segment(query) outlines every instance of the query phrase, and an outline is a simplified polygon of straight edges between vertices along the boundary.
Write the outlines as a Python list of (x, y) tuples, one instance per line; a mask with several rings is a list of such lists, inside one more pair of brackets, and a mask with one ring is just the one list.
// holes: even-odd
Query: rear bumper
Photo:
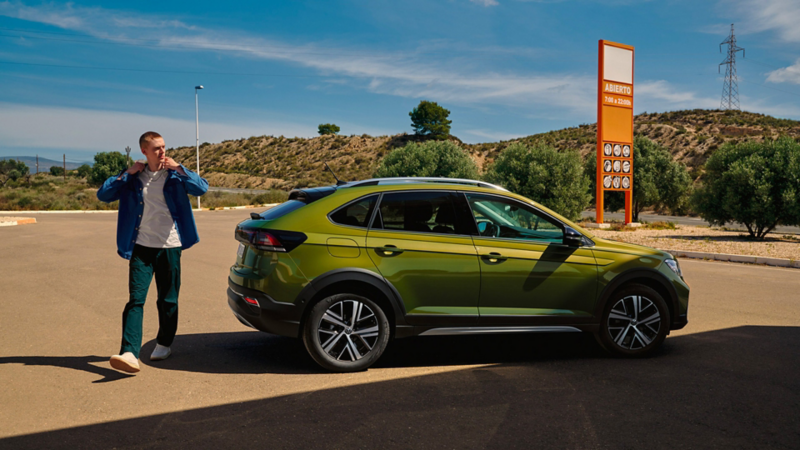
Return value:
[[(300, 319), (303, 312), (293, 304), (277, 302), (262, 292), (246, 288), (235, 283), (229, 279), (229, 286), (227, 290), (228, 304), (231, 310), (241, 323), (257, 330), (288, 337), (299, 337), (300, 327)], [(247, 303), (244, 299), (245, 296), (258, 301), (258, 306)]]

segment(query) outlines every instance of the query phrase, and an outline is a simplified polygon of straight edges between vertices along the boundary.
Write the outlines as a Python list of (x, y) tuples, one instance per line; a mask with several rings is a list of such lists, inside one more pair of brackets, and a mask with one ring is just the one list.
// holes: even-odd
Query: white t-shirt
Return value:
[(143, 187), (144, 210), (135, 244), (152, 248), (170, 248), (181, 247), (181, 241), (174, 221), (166, 203), (163, 192), (164, 184), (168, 177), (168, 172), (165, 168), (153, 173), (147, 165), (138, 175)]

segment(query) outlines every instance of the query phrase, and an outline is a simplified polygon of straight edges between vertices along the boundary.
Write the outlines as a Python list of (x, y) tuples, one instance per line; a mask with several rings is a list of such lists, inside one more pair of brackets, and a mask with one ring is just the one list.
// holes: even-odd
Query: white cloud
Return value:
[(499, 3), (495, 0), (469, 0), (473, 3), (486, 7), (495, 6), (499, 5)]
[(646, 81), (637, 83), (635, 87), (635, 106), (637, 110), (648, 110), (653, 111), (669, 109), (717, 108), (720, 100), (706, 97), (699, 96), (696, 92), (682, 88), (676, 87), (664, 80), (658, 80), (654, 81)]
[[(195, 121), (185, 120), (136, 113), (87, 109), (26, 105), (0, 102), (0, 146), (8, 148), (44, 148), (74, 150), (85, 154), (100, 151), (123, 150), (127, 145), (137, 149), (139, 135), (148, 130), (155, 130), (164, 135), (168, 147), (195, 145)], [(279, 135), (309, 137), (316, 134), (316, 129), (305, 125), (281, 122), (257, 121), (255, 117), (252, 124), (231, 124), (200, 121), (200, 142), (215, 142), (258, 135)]]
[[(719, 5), (725, 8), (733, 7), (734, 11), (742, 18), (742, 25), (736, 25), (736, 33), (752, 33), (766, 31), (774, 31), (784, 41), (796, 43), (800, 43), (800, 3), (796, 0), (722, 0)], [(725, 35), (731, 29), (726, 25), (724, 29)]]
[(787, 83), (800, 84), (800, 58), (791, 66), (776, 70), (769, 73), (766, 81), (774, 83)]

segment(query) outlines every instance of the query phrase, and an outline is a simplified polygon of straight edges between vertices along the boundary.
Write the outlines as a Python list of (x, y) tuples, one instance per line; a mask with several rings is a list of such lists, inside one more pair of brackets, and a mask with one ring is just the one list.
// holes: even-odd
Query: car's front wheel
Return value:
[(649, 287), (642, 285), (634, 284), (626, 287), (614, 294), (606, 305), (597, 339), (605, 349), (618, 356), (639, 357), (648, 355), (661, 345), (669, 331), (670, 316), (666, 303), (659, 293)]
[(380, 306), (368, 298), (353, 294), (337, 294), (321, 300), (312, 307), (303, 329), (303, 340), (308, 352), (317, 363), (326, 369), (339, 372), (349, 372), (365, 370), (379, 358), (385, 349), (390, 336), (390, 326), (386, 317)]

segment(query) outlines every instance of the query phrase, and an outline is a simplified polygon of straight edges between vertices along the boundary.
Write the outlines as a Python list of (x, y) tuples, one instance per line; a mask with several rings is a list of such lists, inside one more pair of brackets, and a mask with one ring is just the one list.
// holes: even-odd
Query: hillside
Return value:
[[(34, 174), (36, 170), (36, 158), (29, 156), (0, 156), (0, 160), (7, 160), (7, 159), (19, 161), (27, 165), (31, 174)], [(40, 157), (39, 160), (39, 172), (49, 172), (50, 167), (53, 166), (62, 167), (64, 162)], [(80, 163), (66, 162), (66, 170), (73, 170), (84, 164), (92, 165), (93, 162)]]
[[(217, 144), (204, 143), (201, 147), (201, 165), (203, 174), (213, 186), (263, 189), (270, 188), (288, 189), (299, 187), (333, 184), (333, 177), (322, 169), (326, 161), (342, 180), (368, 179), (376, 168), (381, 157), (393, 149), (420, 139), (413, 135), (400, 134), (393, 136), (323, 136), (307, 139), (263, 136), (227, 141)], [(725, 142), (736, 142), (748, 139), (761, 140), (786, 134), (800, 140), (800, 122), (747, 112), (708, 110), (686, 110), (662, 113), (644, 113), (635, 117), (634, 126), (635, 132), (660, 143), (670, 150), (675, 159), (685, 164), (694, 176), (698, 175), (708, 157)], [(596, 124), (585, 124), (578, 126), (496, 143), (464, 144), (454, 137), (450, 138), (468, 151), (482, 170), (507, 146), (516, 141), (531, 144), (539, 142), (550, 144), (560, 150), (579, 150), (584, 157), (595, 150)], [(191, 168), (196, 166), (195, 147), (181, 147), (168, 151), (173, 158)]]

